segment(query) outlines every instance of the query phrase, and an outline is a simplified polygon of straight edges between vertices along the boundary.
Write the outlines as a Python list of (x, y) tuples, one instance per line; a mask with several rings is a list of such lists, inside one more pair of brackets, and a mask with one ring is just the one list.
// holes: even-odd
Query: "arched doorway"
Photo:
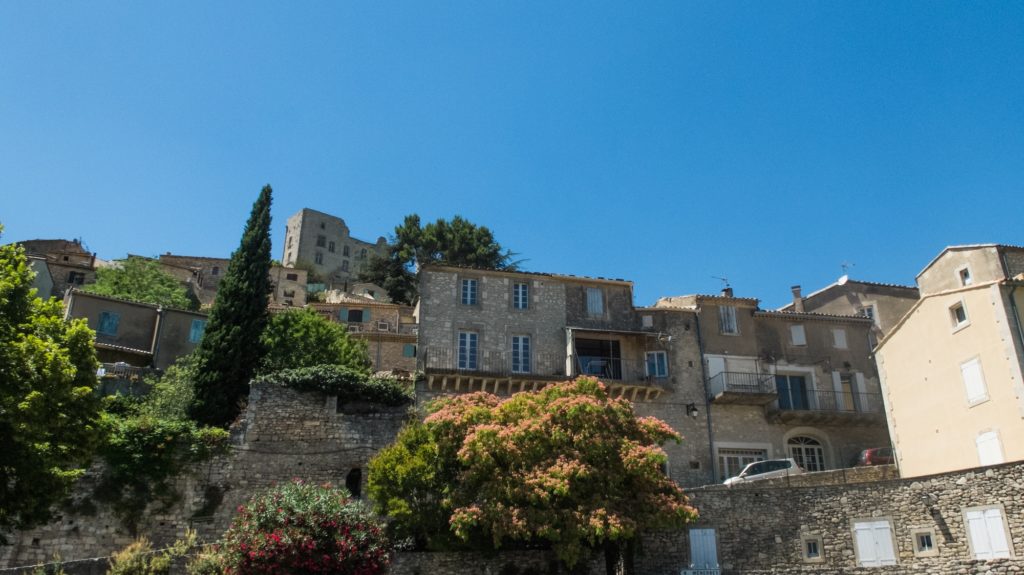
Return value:
[(787, 450), (791, 458), (806, 471), (810, 472), (819, 471), (824, 471), (826, 467), (824, 452), (822, 442), (815, 438), (803, 435), (798, 435), (790, 438), (787, 442)]

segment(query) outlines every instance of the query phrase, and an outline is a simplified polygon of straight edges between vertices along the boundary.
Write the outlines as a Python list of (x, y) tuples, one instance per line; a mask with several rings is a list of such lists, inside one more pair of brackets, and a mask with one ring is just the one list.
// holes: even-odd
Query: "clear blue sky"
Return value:
[(0, 3), (0, 221), (7, 226), (3, 241), (78, 236), (103, 258), (166, 252), (224, 257), (236, 247), (247, 212), (263, 183), (274, 186), (274, 255), (279, 258), (285, 218), (304, 206), (342, 216), (358, 238), (385, 236), (410, 212), (429, 220), (459, 214), (493, 229), (500, 242), (521, 254), (527, 270), (631, 278), (639, 305), (661, 296), (716, 291), (726, 275), (740, 296), (761, 297), (763, 307), (782, 305), (797, 282), (809, 292), (837, 279), (847, 261), (858, 279), (906, 283), (946, 244), (992, 242), (1024, 244), (1024, 3), (1020, 2), (421, 2), (45, 2), (11, 0)]

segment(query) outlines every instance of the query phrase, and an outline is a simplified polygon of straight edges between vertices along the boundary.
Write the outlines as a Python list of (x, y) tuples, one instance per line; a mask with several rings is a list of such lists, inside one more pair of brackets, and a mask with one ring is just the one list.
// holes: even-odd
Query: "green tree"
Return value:
[(0, 541), (5, 530), (26, 528), (48, 519), (50, 505), (63, 499), (73, 482), (84, 470), (100, 439), (99, 401), (93, 394), (98, 366), (93, 345), (93, 334), (84, 320), (64, 321), (61, 303), (55, 300), (43, 301), (36, 296), (31, 284), (32, 277), (22, 247), (9, 245), (0, 247), (0, 447)]
[(199, 303), (197, 299), (189, 297), (189, 293), (177, 279), (162, 270), (159, 263), (153, 260), (136, 256), (132, 256), (121, 262), (120, 267), (101, 268), (97, 272), (97, 279), (95, 283), (81, 288), (86, 292), (115, 297), (141, 302), (182, 309), (198, 309)]
[(233, 254), (212, 306), (204, 336), (196, 350), (196, 369), (194, 397), (189, 414), (198, 422), (210, 425), (228, 426), (240, 412), (240, 404), (247, 396), (249, 382), (264, 357), (262, 337), (268, 321), (268, 299), (271, 288), (269, 276), (271, 245), (270, 235), (272, 191), (269, 185), (263, 188), (253, 207), (238, 248)]
[(682, 438), (661, 420), (636, 417), (628, 400), (610, 398), (601, 382), (583, 376), (574, 381), (549, 386), (537, 392), (520, 393), (503, 400), (486, 393), (467, 394), (435, 403), (422, 425), (415, 425), (401, 433), (396, 444), (383, 450), (370, 464), (369, 492), (380, 512), (393, 518), (399, 531), (428, 539), (435, 536), (422, 530), (448, 529), (463, 542), (487, 536), (495, 548), (512, 541), (548, 541), (563, 562), (572, 568), (590, 548), (603, 548), (610, 569), (630, 571), (632, 542), (646, 529), (680, 528), (697, 517), (679, 486), (660, 470), (667, 460), (660, 444)]
[(412, 304), (417, 294), (415, 270), (428, 263), (441, 263), (487, 269), (516, 269), (517, 263), (512, 260), (513, 253), (502, 248), (488, 228), (476, 225), (457, 215), (450, 221), (439, 219), (422, 227), (418, 214), (410, 214), (396, 229), (388, 252), (385, 256), (374, 255), (359, 276), (359, 280), (377, 284), (385, 288), (394, 301)]
[(260, 371), (264, 373), (285, 369), (307, 367), (318, 365), (338, 365), (348, 367), (356, 371), (369, 373), (371, 365), (365, 340), (351, 338), (342, 324), (329, 321), (313, 310), (305, 308), (290, 310), (272, 315), (262, 337), (262, 343), (267, 352), (263, 359)]

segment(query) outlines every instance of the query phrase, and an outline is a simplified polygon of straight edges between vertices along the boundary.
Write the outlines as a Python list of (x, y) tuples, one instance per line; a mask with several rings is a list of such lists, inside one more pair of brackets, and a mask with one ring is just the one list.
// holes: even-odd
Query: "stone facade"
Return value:
[(68, 288), (95, 283), (97, 260), (96, 255), (87, 251), (78, 240), (29, 240), (20, 243), (25, 250), (26, 254), (45, 258), (51, 281), (51, 291), (47, 293), (39, 293), (39, 297), (62, 297)]
[(915, 287), (853, 280), (844, 275), (834, 283), (803, 297), (800, 292), (800, 286), (793, 286), (794, 302), (780, 308), (779, 311), (803, 311), (826, 314), (841, 315), (863, 315), (871, 318), (875, 322), (872, 331), (872, 347), (888, 333), (919, 299), (919, 290)]
[(346, 324), (351, 337), (365, 341), (374, 370), (403, 372), (411, 374), (416, 368), (418, 326), (411, 307), (378, 300), (369, 297), (340, 292), (332, 292), (334, 303), (313, 303), (308, 306), (330, 321)]
[[(207, 308), (213, 304), (220, 282), (227, 271), (231, 259), (208, 257), (175, 255), (168, 252), (160, 256), (158, 261), (166, 272), (177, 278), (190, 289), (203, 307)], [(307, 270), (283, 266), (272, 266), (269, 273), (273, 289), (270, 299), (272, 305), (303, 307), (306, 302)]]
[(382, 236), (372, 243), (351, 237), (348, 227), (341, 218), (306, 208), (288, 218), (281, 261), (286, 266), (308, 266), (328, 289), (335, 287), (347, 287), (355, 278), (372, 255), (386, 255), (387, 241)]

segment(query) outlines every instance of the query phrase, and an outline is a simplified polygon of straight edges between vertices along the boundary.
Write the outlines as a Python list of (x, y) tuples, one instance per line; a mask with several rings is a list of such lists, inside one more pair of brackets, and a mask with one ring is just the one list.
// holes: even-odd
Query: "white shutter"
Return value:
[(988, 398), (987, 391), (979, 359), (973, 359), (961, 365), (962, 378), (964, 383), (968, 402), (971, 404)]
[(791, 336), (792, 340), (792, 344), (796, 346), (801, 346), (806, 345), (806, 338), (805, 329), (802, 324), (796, 324), (790, 326)]
[(716, 535), (714, 529), (690, 529), (689, 534), (691, 557), (691, 568), (699, 570), (706, 569), (718, 569), (716, 542)]
[(708, 378), (710, 379), (725, 371), (725, 359), (721, 357), (709, 357), (707, 358), (708, 366)]
[(853, 406), (845, 406), (845, 398), (843, 392), (840, 373), (837, 371), (832, 371), (831, 375), (833, 387), (836, 399), (836, 405), (839, 410), (852, 409)]
[(979, 464), (983, 466), (998, 464), (1004, 462), (1000, 439), (996, 430), (980, 434), (976, 439), (976, 447), (978, 452)]
[(891, 533), (889, 521), (882, 521), (863, 521), (854, 523), (854, 534), (856, 542), (858, 566), (874, 567), (897, 564)]
[(984, 509), (984, 517), (989, 539), (992, 556), (994, 558), (1006, 558), (1010, 557), (1009, 543), (1006, 536), (1001, 510), (997, 508)]
[(987, 509), (983, 510), (971, 510), (965, 512), (972, 550), (975, 559), (987, 560), (999, 557), (1009, 557), (1008, 546), (1003, 528), (1001, 513), (998, 509)]
[(834, 342), (834, 347), (840, 349), (847, 349), (846, 330), (842, 328), (833, 328), (832, 331)]

